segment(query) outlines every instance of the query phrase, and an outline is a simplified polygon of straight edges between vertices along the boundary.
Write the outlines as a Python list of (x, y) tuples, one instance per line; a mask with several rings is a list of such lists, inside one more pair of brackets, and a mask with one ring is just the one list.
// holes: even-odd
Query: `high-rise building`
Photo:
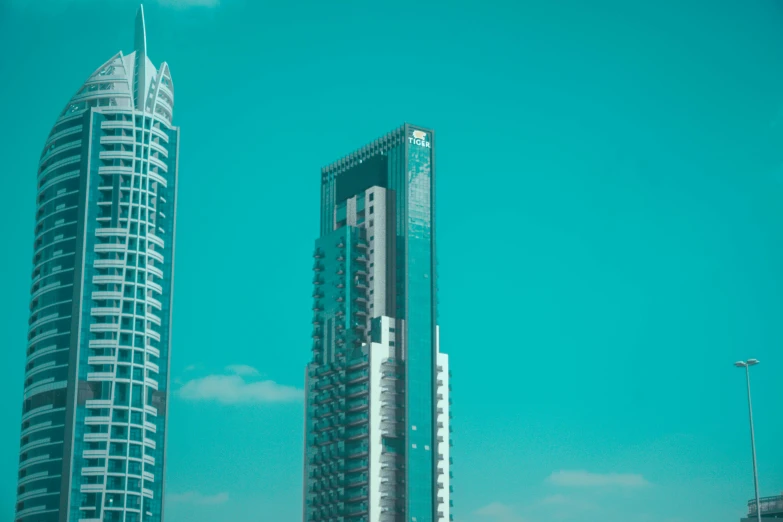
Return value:
[(179, 130), (172, 126), (173, 87), (168, 64), (156, 68), (147, 56), (144, 14), (140, 7), (136, 20), (135, 51), (128, 55), (119, 52), (98, 68), (68, 102), (46, 140), (38, 168), (34, 251), (15, 522), (158, 522), (162, 521), (176, 202)]
[(306, 370), (305, 458), (303, 504), (305, 522), (434, 522), (450, 519), (449, 369), (447, 355), (439, 351), (435, 242), (435, 184), (434, 132), (407, 124), (321, 170), (321, 227), (314, 253), (312, 360)]
[[(783, 520), (783, 492), (780, 495), (760, 498), (759, 502), (758, 511), (762, 519), (771, 522)], [(748, 508), (748, 514), (746, 518), (742, 518), (740, 522), (754, 522), (758, 520), (757, 509), (757, 505), (755, 499), (750, 499), (747, 504)]]

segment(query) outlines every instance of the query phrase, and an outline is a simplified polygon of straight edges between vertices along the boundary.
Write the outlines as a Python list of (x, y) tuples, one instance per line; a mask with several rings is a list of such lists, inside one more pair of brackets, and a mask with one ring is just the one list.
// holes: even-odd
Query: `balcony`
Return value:
[(369, 362), (369, 358), (367, 355), (363, 355), (363, 356), (351, 359), (348, 364), (347, 368), (350, 369), (356, 368), (365, 365)]
[(369, 391), (369, 385), (365, 384), (361, 386), (352, 387), (345, 397), (350, 398), (358, 396), (364, 394)]
[[(759, 505), (761, 516), (767, 518), (774, 518), (783, 517), (783, 492), (781, 495), (761, 498)], [(756, 502), (755, 499), (748, 501), (748, 518), (754, 518), (756, 515)]]
[(369, 371), (365, 370), (354, 374), (350, 374), (346, 375), (346, 384), (350, 384), (358, 382), (365, 380), (369, 377)]
[(369, 402), (366, 398), (361, 400), (347, 401), (346, 406), (346, 411), (350, 412), (360, 410), (367, 408)]
[(366, 427), (362, 427), (357, 429), (346, 430), (340, 435), (344, 438), (348, 440), (354, 440), (359, 439), (365, 437), (369, 435), (369, 429)]

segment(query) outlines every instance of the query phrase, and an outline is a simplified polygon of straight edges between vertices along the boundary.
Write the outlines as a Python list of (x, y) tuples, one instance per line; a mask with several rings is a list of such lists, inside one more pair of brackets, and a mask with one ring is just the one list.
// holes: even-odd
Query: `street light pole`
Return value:
[(750, 366), (756, 365), (760, 362), (755, 359), (748, 359), (747, 363), (743, 361), (739, 361), (734, 365), (745, 369), (746, 373), (747, 394), (748, 398), (751, 444), (752, 453), (753, 469), (757, 521), (761, 522), (760, 502), (758, 482), (757, 464), (755, 444), (755, 439), (753, 419), (750, 382), (749, 370)]

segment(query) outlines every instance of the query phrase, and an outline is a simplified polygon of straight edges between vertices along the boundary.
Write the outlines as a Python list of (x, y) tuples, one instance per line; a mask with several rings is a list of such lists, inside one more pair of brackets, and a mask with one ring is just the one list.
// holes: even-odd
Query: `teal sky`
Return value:
[[(318, 230), (319, 168), (406, 121), (436, 129), (441, 344), (451, 357), (454, 406), (454, 517), (457, 522), (736, 522), (753, 494), (744, 375), (731, 363), (752, 356), (763, 361), (752, 372), (761, 494), (783, 492), (783, 45), (783, 7), (776, 0), (568, 0), (550, 1), (432, 0), (425, 2), (348, 1), (162, 0), (146, 3), (149, 57), (170, 63), (175, 86), (175, 123), (182, 127), (175, 294), (166, 522), (300, 521), (304, 366), (310, 354), (311, 253)], [(0, 70), (3, 246), (0, 258), (0, 407), (6, 412), (0, 436), (0, 519), (13, 511), (31, 264), (37, 158), (55, 118), (85, 79), (117, 50), (132, 51), (135, 3), (122, 0), (1, 0), (0, 5)]]

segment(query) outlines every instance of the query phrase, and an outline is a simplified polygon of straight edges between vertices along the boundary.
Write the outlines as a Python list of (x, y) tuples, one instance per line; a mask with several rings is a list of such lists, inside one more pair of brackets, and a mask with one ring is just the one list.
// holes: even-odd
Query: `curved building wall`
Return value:
[(179, 130), (171, 125), (174, 94), (168, 66), (164, 63), (157, 70), (147, 58), (143, 11), (137, 17), (136, 50), (128, 56), (118, 53), (93, 73), (63, 110), (48, 137), (39, 163), (37, 207), (20, 454), (16, 522), (136, 521), (162, 521), (162, 509), (174, 246), (178, 142)]

